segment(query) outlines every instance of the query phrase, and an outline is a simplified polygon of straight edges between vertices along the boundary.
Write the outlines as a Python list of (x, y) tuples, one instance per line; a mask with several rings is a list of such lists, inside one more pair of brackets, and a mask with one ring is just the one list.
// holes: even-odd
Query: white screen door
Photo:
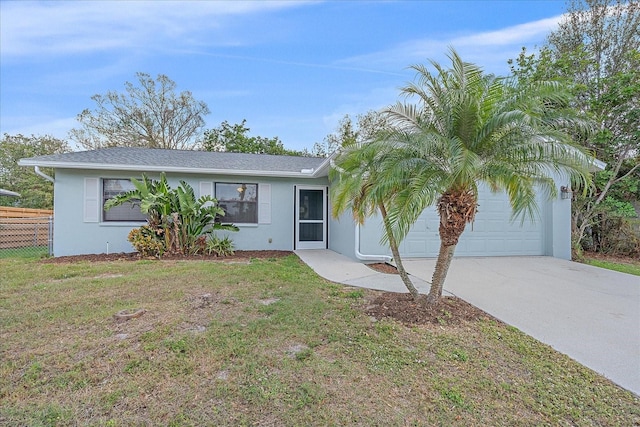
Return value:
[(295, 216), (296, 220), (296, 249), (326, 249), (327, 224), (326, 211), (326, 187), (317, 187), (305, 186), (296, 188)]

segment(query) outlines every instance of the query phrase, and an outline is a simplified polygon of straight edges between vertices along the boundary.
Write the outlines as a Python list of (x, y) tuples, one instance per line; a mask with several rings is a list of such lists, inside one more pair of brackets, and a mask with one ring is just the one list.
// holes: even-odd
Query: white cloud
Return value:
[(457, 46), (495, 46), (534, 42), (541, 40), (552, 30), (557, 26), (562, 15), (558, 16), (518, 25), (499, 30), (458, 37), (451, 42)]
[(9, 118), (14, 127), (7, 129), (2, 129), (2, 134), (6, 133), (12, 135), (21, 134), (26, 136), (34, 134), (39, 136), (48, 135), (61, 139), (68, 140), (68, 132), (78, 124), (75, 117), (53, 119), (49, 117), (42, 117), (31, 116), (27, 117), (13, 117)]
[(526, 46), (530, 49), (543, 43), (547, 34), (556, 27), (562, 16), (557, 16), (504, 28), (499, 30), (469, 34), (444, 36), (437, 38), (410, 40), (386, 50), (345, 59), (338, 63), (345, 65), (374, 67), (385, 69), (401, 69), (416, 63), (425, 63), (427, 59), (434, 59), (439, 62), (446, 61), (445, 55), (449, 46), (453, 46), (464, 60), (477, 63), (490, 72), (502, 72), (506, 67), (506, 60), (516, 57), (522, 47)]
[[(308, 2), (294, 1), (121, 1), (29, 1), (17, 2), (1, 2), (0, 27), (3, 57), (10, 57), (89, 52), (135, 47), (164, 46), (163, 40), (180, 38), (186, 43), (196, 39), (193, 35), (205, 30), (222, 29), (229, 18), (238, 15), (245, 15), (298, 6)], [(212, 44), (224, 45), (235, 44), (240, 42), (220, 32), (216, 38), (206, 40)]]

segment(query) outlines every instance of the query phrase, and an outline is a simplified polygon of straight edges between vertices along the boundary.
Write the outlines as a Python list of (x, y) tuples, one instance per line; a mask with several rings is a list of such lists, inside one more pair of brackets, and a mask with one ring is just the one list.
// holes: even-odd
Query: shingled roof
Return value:
[(93, 150), (41, 156), (21, 159), (18, 164), (22, 166), (33, 166), (69, 169), (102, 170), (132, 170), (148, 172), (157, 171), (184, 173), (230, 174), (239, 175), (304, 177), (311, 178), (326, 176), (329, 168), (329, 159), (325, 158), (236, 153), (137, 148), (117, 147)]

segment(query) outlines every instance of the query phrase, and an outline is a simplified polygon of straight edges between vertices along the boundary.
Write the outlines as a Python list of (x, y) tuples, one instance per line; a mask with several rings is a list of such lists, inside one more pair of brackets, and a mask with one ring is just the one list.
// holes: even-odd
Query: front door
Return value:
[(326, 193), (326, 187), (318, 187), (306, 186), (304, 187), (297, 187), (296, 192), (295, 214), (296, 240), (295, 245), (296, 249), (326, 249), (327, 224)]

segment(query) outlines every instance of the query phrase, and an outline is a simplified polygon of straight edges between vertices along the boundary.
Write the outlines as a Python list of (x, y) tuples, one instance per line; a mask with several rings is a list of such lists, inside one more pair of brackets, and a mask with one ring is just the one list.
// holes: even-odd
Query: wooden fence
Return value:
[(13, 249), (42, 246), (51, 247), (52, 241), (52, 229), (53, 225), (52, 220), (53, 211), (49, 210), (18, 208), (8, 207), (0, 207), (0, 249)]
[(53, 216), (53, 210), (23, 208), (0, 206), (0, 218), (23, 218), (44, 217)]

